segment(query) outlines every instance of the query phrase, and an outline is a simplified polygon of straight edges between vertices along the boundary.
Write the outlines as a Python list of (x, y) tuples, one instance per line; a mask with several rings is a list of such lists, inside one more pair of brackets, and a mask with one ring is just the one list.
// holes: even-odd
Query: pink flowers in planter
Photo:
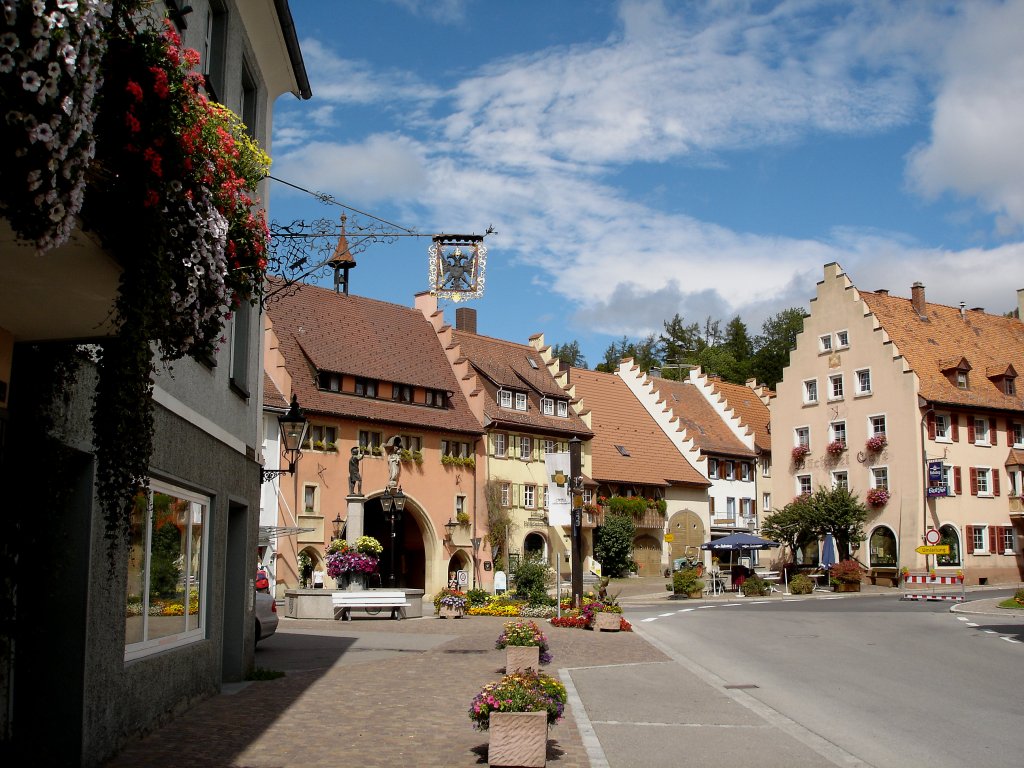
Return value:
[(829, 456), (832, 457), (837, 457), (843, 453), (846, 449), (846, 445), (844, 441), (840, 440), (834, 440), (828, 444), (826, 449)]
[(885, 488), (873, 488), (868, 490), (867, 495), (867, 503), (873, 507), (880, 507), (885, 505), (890, 499), (890, 492)]
[(885, 434), (881, 433), (873, 436), (867, 440), (865, 446), (867, 451), (873, 453), (881, 452), (887, 445), (887, 439)]
[(810, 452), (809, 446), (803, 444), (799, 444), (792, 449), (792, 459), (796, 462), (801, 462)]

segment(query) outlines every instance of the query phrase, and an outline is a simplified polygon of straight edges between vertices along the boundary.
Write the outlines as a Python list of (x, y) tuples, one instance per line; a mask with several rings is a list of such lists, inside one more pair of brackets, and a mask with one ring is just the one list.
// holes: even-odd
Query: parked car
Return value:
[(275, 633), (279, 623), (275, 599), (270, 594), (263, 592), (255, 592), (255, 637), (257, 643)]

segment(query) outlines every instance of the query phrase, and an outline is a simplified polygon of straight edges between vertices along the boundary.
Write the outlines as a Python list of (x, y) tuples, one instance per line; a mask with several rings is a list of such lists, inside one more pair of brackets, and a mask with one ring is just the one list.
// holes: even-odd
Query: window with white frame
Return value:
[(715, 458), (708, 458), (708, 474), (710, 478), (717, 478), (719, 473), (719, 460)]
[(835, 489), (849, 490), (849, 486), (848, 471), (832, 471), (832, 487)]
[(512, 392), (508, 390), (498, 390), (498, 403), (500, 407), (507, 408), (512, 408)]
[(819, 349), (822, 353), (826, 353), (832, 350), (832, 334), (825, 334), (819, 337)]
[(754, 514), (753, 504), (754, 500), (750, 498), (740, 498), (740, 513), (743, 518), (752, 518)]
[(982, 526), (976, 525), (971, 527), (972, 541), (972, 550), (975, 554), (987, 552), (987, 526)]
[(935, 430), (935, 437), (936, 441), (947, 442), (951, 442), (951, 422), (949, 414), (936, 414), (934, 418)]
[(888, 467), (873, 467), (871, 470), (871, 487), (877, 489), (888, 489), (889, 485)]
[(304, 508), (307, 513), (312, 513), (316, 511), (317, 507), (316, 501), (317, 499), (317, 485), (304, 485), (303, 495), (304, 503)]
[(508, 452), (508, 435), (505, 433), (494, 433), (494, 455), (497, 457), (506, 457)]
[(748, 462), (740, 462), (740, 479), (743, 481), (749, 481), (752, 479), (751, 474), (751, 464)]
[(1007, 526), (1001, 528), (1000, 533), (1001, 544), (1003, 553), (1009, 555), (1014, 554), (1014, 531), (1012, 527)]
[(811, 475), (799, 475), (796, 477), (797, 483), (797, 495), (810, 495), (812, 490), (811, 481)]
[(974, 443), (977, 445), (989, 445), (989, 424), (987, 419), (983, 418), (974, 418), (974, 434), (975, 438)]
[(466, 497), (463, 495), (455, 495), (455, 514), (457, 520), (462, 515), (468, 514), (466, 510)]
[(557, 414), (558, 417), (566, 418), (568, 415), (568, 401), (559, 400), (556, 404)]
[(544, 509), (548, 509), (548, 487), (546, 483), (539, 486), (541, 503), (540, 506)]
[(871, 373), (870, 369), (862, 369), (855, 371), (856, 390), (855, 394), (858, 396), (868, 395), (872, 393), (872, 388)]
[(1024, 447), (1024, 423), (1015, 423), (1013, 426), (1013, 441), (1015, 447)]
[(535, 508), (536, 491), (536, 485), (530, 484), (524, 484), (523, 489), (523, 506), (528, 509), (531, 509)]
[(734, 521), (736, 518), (736, 497), (726, 497), (726, 518)]
[(521, 435), (519, 439), (519, 457), (524, 460), (532, 460), (532, 437)]
[[(209, 497), (153, 480), (148, 490), (136, 494), (131, 513), (126, 599), (125, 661), (205, 639), (206, 581), (208, 558)], [(181, 614), (176, 616), (175, 606), (181, 606)]]
[(869, 417), (869, 428), (871, 436), (885, 435), (887, 427), (886, 420), (886, 416), (884, 415), (875, 415)]
[(961, 389), (968, 389), (969, 385), (968, 372), (964, 370), (958, 370), (956, 373), (956, 386)]
[(552, 416), (554, 415), (554, 407), (555, 405), (553, 400), (549, 398), (543, 397), (540, 402), (541, 407), (541, 411), (543, 415)]
[(817, 383), (816, 379), (811, 379), (803, 381), (804, 393), (804, 404), (813, 404), (818, 402), (818, 398)]
[(992, 495), (992, 488), (991, 469), (986, 467), (977, 467), (975, 470), (977, 491), (977, 495), (982, 496), (988, 496)]
[(760, 464), (762, 477), (766, 478), (771, 477), (771, 460), (767, 456), (760, 459)]
[(584, 503), (587, 504), (592, 504), (594, 492), (592, 488), (585, 488), (583, 493)]
[(544, 453), (557, 453), (557, 444), (555, 440), (549, 439), (544, 439)]
[(845, 446), (847, 442), (847, 434), (845, 421), (838, 421), (830, 423), (830, 431), (831, 441), (840, 443)]
[(762, 512), (766, 514), (770, 512), (771, 508), (771, 493), (763, 493), (762, 498)]
[(849, 334), (847, 330), (838, 330), (836, 333), (837, 348), (841, 349), (849, 347)]
[(515, 409), (521, 411), (527, 411), (527, 397), (526, 393), (516, 392), (515, 395)]
[(945, 487), (947, 496), (955, 496), (955, 490), (953, 476), (953, 466), (944, 464), (942, 468), (942, 483)]
[(732, 461), (725, 461), (725, 479), (730, 480), (735, 480), (735, 463)]
[(829, 392), (828, 396), (829, 400), (841, 400), (844, 396), (844, 378), (842, 374), (835, 374), (830, 376), (829, 377)]
[(500, 503), (502, 507), (507, 507), (511, 506), (511, 484), (507, 482), (502, 482), (500, 486)]
[(809, 449), (810, 447), (809, 427), (799, 427), (795, 429), (796, 446), (802, 446)]

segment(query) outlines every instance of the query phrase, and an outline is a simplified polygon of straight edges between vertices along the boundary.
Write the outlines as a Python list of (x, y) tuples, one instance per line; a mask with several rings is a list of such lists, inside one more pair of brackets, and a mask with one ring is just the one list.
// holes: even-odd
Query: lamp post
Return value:
[(297, 397), (293, 394), (292, 400), (288, 411), (279, 417), (279, 426), (281, 434), (282, 449), (288, 462), (288, 469), (261, 469), (261, 482), (265, 483), (284, 474), (294, 474), (297, 462), (302, 454), (301, 447), (305, 440), (309, 425), (297, 401)]
[(341, 527), (343, 522), (340, 516), (340, 511), (336, 516), (333, 521), (333, 539), (340, 539), (341, 535)]
[(444, 526), (446, 530), (446, 534), (445, 538), (450, 541), (452, 540), (454, 532), (458, 525), (454, 520), (450, 519)]
[(389, 587), (395, 587), (395, 560), (396, 536), (395, 523), (401, 520), (401, 513), (404, 509), (406, 498), (400, 486), (394, 489), (386, 488), (381, 498), (381, 502), (385, 518), (390, 524), (390, 536), (391, 540), (390, 555)]
[(583, 579), (582, 568), (582, 495), (583, 490), (581, 442), (576, 436), (569, 441), (570, 464), (571, 522), (571, 585), (573, 606), (578, 608), (582, 606)]

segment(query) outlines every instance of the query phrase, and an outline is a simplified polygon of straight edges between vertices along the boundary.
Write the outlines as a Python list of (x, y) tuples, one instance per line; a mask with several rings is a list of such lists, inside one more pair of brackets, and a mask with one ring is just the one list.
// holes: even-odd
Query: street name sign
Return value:
[(950, 545), (920, 545), (915, 550), (918, 554), (927, 555), (948, 555), (950, 552)]

